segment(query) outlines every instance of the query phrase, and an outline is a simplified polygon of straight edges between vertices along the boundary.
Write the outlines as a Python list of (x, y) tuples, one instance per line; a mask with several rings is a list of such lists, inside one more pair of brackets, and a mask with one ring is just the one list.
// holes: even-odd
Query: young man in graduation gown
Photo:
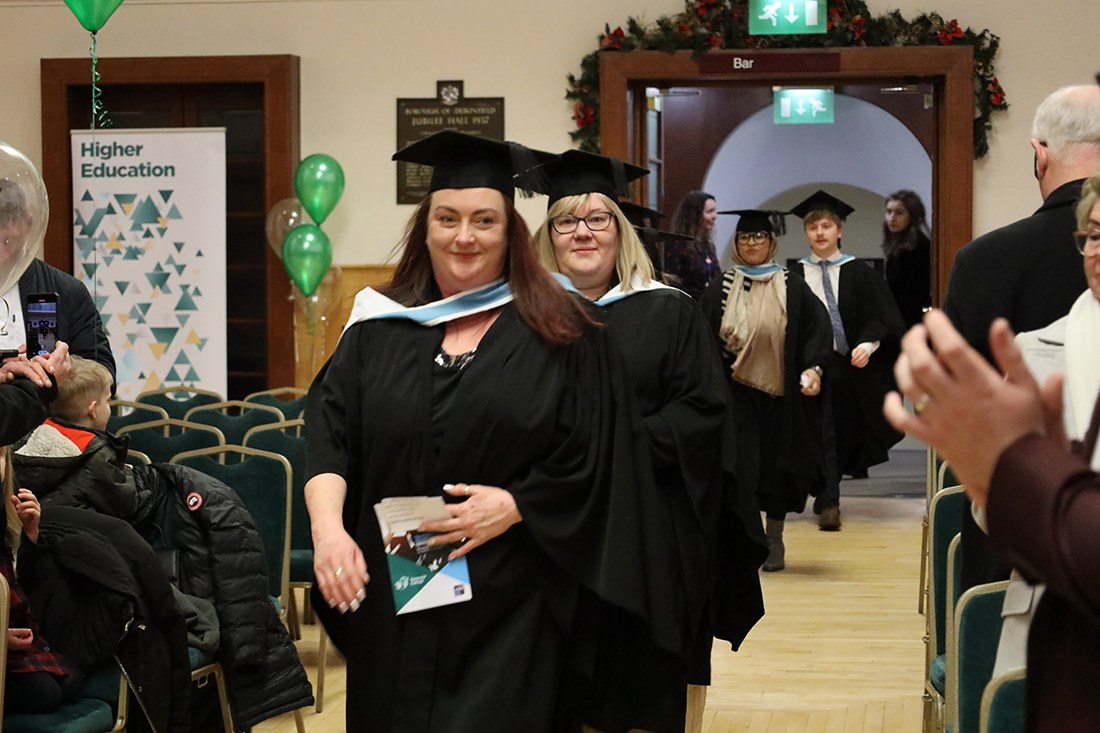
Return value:
[(825, 372), (824, 419), (825, 466), (824, 483), (815, 501), (815, 511), (820, 513), (819, 527), (828, 531), (840, 529), (839, 482), (841, 475), (865, 478), (869, 467), (888, 460), (888, 450), (903, 437), (885, 419), (881, 411), (885, 394), (893, 388), (892, 367), (898, 352), (899, 340), (906, 327), (884, 279), (871, 268), (839, 250), (844, 220), (855, 209), (820, 189), (791, 210), (802, 218), (811, 254), (801, 260), (805, 282), (825, 306), (833, 333), (834, 350)]

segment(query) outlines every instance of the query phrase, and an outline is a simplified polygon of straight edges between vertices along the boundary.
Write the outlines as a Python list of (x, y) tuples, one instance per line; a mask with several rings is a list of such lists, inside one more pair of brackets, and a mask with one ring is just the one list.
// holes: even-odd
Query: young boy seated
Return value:
[(14, 465), (20, 484), (34, 492), (45, 506), (55, 503), (93, 510), (127, 520), (133, 517), (138, 501), (133, 475), (126, 465), (126, 441), (106, 431), (110, 411), (109, 402), (113, 380), (109, 370), (100, 363), (72, 355), (71, 371), (58, 388), (58, 397), (50, 406), (51, 417), (14, 446)]

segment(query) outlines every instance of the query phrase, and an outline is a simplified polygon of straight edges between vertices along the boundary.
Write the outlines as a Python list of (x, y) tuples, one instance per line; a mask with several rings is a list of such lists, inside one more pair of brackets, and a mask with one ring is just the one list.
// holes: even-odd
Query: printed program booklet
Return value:
[(396, 613), (399, 615), (472, 600), (472, 591), (466, 557), (448, 562), (448, 555), (459, 545), (453, 544), (431, 547), (427, 542), (434, 534), (415, 531), (423, 522), (451, 517), (442, 497), (417, 496), (413, 497), (388, 497), (374, 505), (385, 549)]

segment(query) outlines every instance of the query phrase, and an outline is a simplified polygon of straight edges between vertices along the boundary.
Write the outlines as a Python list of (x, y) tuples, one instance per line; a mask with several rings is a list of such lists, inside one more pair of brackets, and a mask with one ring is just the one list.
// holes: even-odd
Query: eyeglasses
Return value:
[(613, 219), (612, 214), (608, 211), (595, 211), (584, 217), (578, 217), (574, 215), (564, 215), (551, 218), (550, 225), (557, 234), (570, 234), (574, 232), (582, 221), (590, 231), (602, 231), (608, 229)]
[(771, 236), (770, 232), (762, 231), (755, 232), (737, 232), (736, 239), (737, 244), (762, 244), (768, 242)]
[(1073, 234), (1077, 248), (1082, 255), (1094, 255), (1100, 252), (1100, 229), (1094, 229), (1087, 231), (1075, 231)]

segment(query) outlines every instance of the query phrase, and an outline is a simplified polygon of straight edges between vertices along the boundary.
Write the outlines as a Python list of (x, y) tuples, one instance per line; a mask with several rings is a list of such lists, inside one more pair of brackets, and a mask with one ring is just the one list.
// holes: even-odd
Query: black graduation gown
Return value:
[[(732, 466), (736, 452), (730, 420), (729, 398), (719, 356), (704, 318), (696, 303), (682, 291), (667, 288), (637, 292), (605, 306), (607, 327), (625, 357), (627, 371), (645, 427), (658, 485), (675, 501), (680, 498), (690, 515), (679, 526), (687, 587), (710, 591), (690, 598), (692, 618), (696, 620), (697, 646), (688, 682), (709, 685), (711, 636), (726, 639), (736, 649), (763, 612), (763, 602), (757, 570), (767, 554), (752, 493), (740, 491), (732, 472), (723, 470), (723, 458)], [(720, 586), (732, 586), (720, 594), (727, 602), (718, 606), (712, 601)], [(703, 617), (705, 603), (710, 603), (710, 613)], [(727, 550), (719, 554), (720, 541)]]
[[(433, 368), (445, 330), (398, 319), (364, 321), (351, 327), (312, 386), (308, 402), (307, 477), (331, 471), (348, 480), (343, 523), (362, 548), (372, 577), (360, 610), (340, 616), (314, 595), (326, 629), (348, 660), (348, 730), (391, 731), (573, 730), (578, 716), (606, 731), (636, 727), (671, 730), (650, 707), (683, 675), (681, 621), (674, 608), (684, 602), (674, 574), (679, 564), (665, 497), (653, 486), (645, 442), (621, 377), (622, 367), (605, 334), (597, 330), (567, 348), (550, 349), (509, 304), (481, 341), (454, 394), (438, 455), (434, 449)], [(472, 601), (396, 617), (373, 504), (384, 496), (440, 494), (443, 484), (460, 482), (501, 486), (512, 492), (524, 521), (468, 554)]]
[(923, 321), (923, 310), (931, 304), (931, 240), (922, 232), (917, 231), (917, 244), (914, 248), (898, 252), (885, 260), (885, 275), (888, 286), (904, 322), (906, 329)]
[[(892, 370), (900, 349), (900, 339), (905, 331), (905, 325), (884, 279), (872, 268), (856, 259), (842, 265), (837, 302), (849, 347), (854, 348), (861, 343), (877, 341), (881, 344), (871, 357), (867, 366), (861, 369), (851, 365), (850, 357), (833, 352), (825, 374), (828, 393), (822, 396), (831, 401), (835, 427), (837, 463), (841, 475), (866, 476), (868, 467), (888, 461), (888, 450), (904, 436), (892, 427), (883, 414), (882, 406), (886, 393), (896, 388)], [(831, 328), (826, 320), (826, 327), (831, 337)]]
[[(776, 398), (734, 380), (729, 380), (738, 427), (739, 477), (742, 484), (753, 488), (762, 507), (778, 513), (801, 512), (811, 487), (819, 481), (822, 474), (821, 414), (819, 398), (801, 395), (800, 375), (808, 368), (826, 365), (831, 351), (831, 333), (825, 308), (797, 273), (786, 271), (787, 309), (787, 327), (784, 344), (784, 397)], [(735, 271), (729, 269), (707, 287), (701, 305), (713, 332), (718, 339), (727, 376), (735, 360), (718, 334), (727, 298)], [(762, 287), (765, 283), (752, 283), (752, 287)]]

